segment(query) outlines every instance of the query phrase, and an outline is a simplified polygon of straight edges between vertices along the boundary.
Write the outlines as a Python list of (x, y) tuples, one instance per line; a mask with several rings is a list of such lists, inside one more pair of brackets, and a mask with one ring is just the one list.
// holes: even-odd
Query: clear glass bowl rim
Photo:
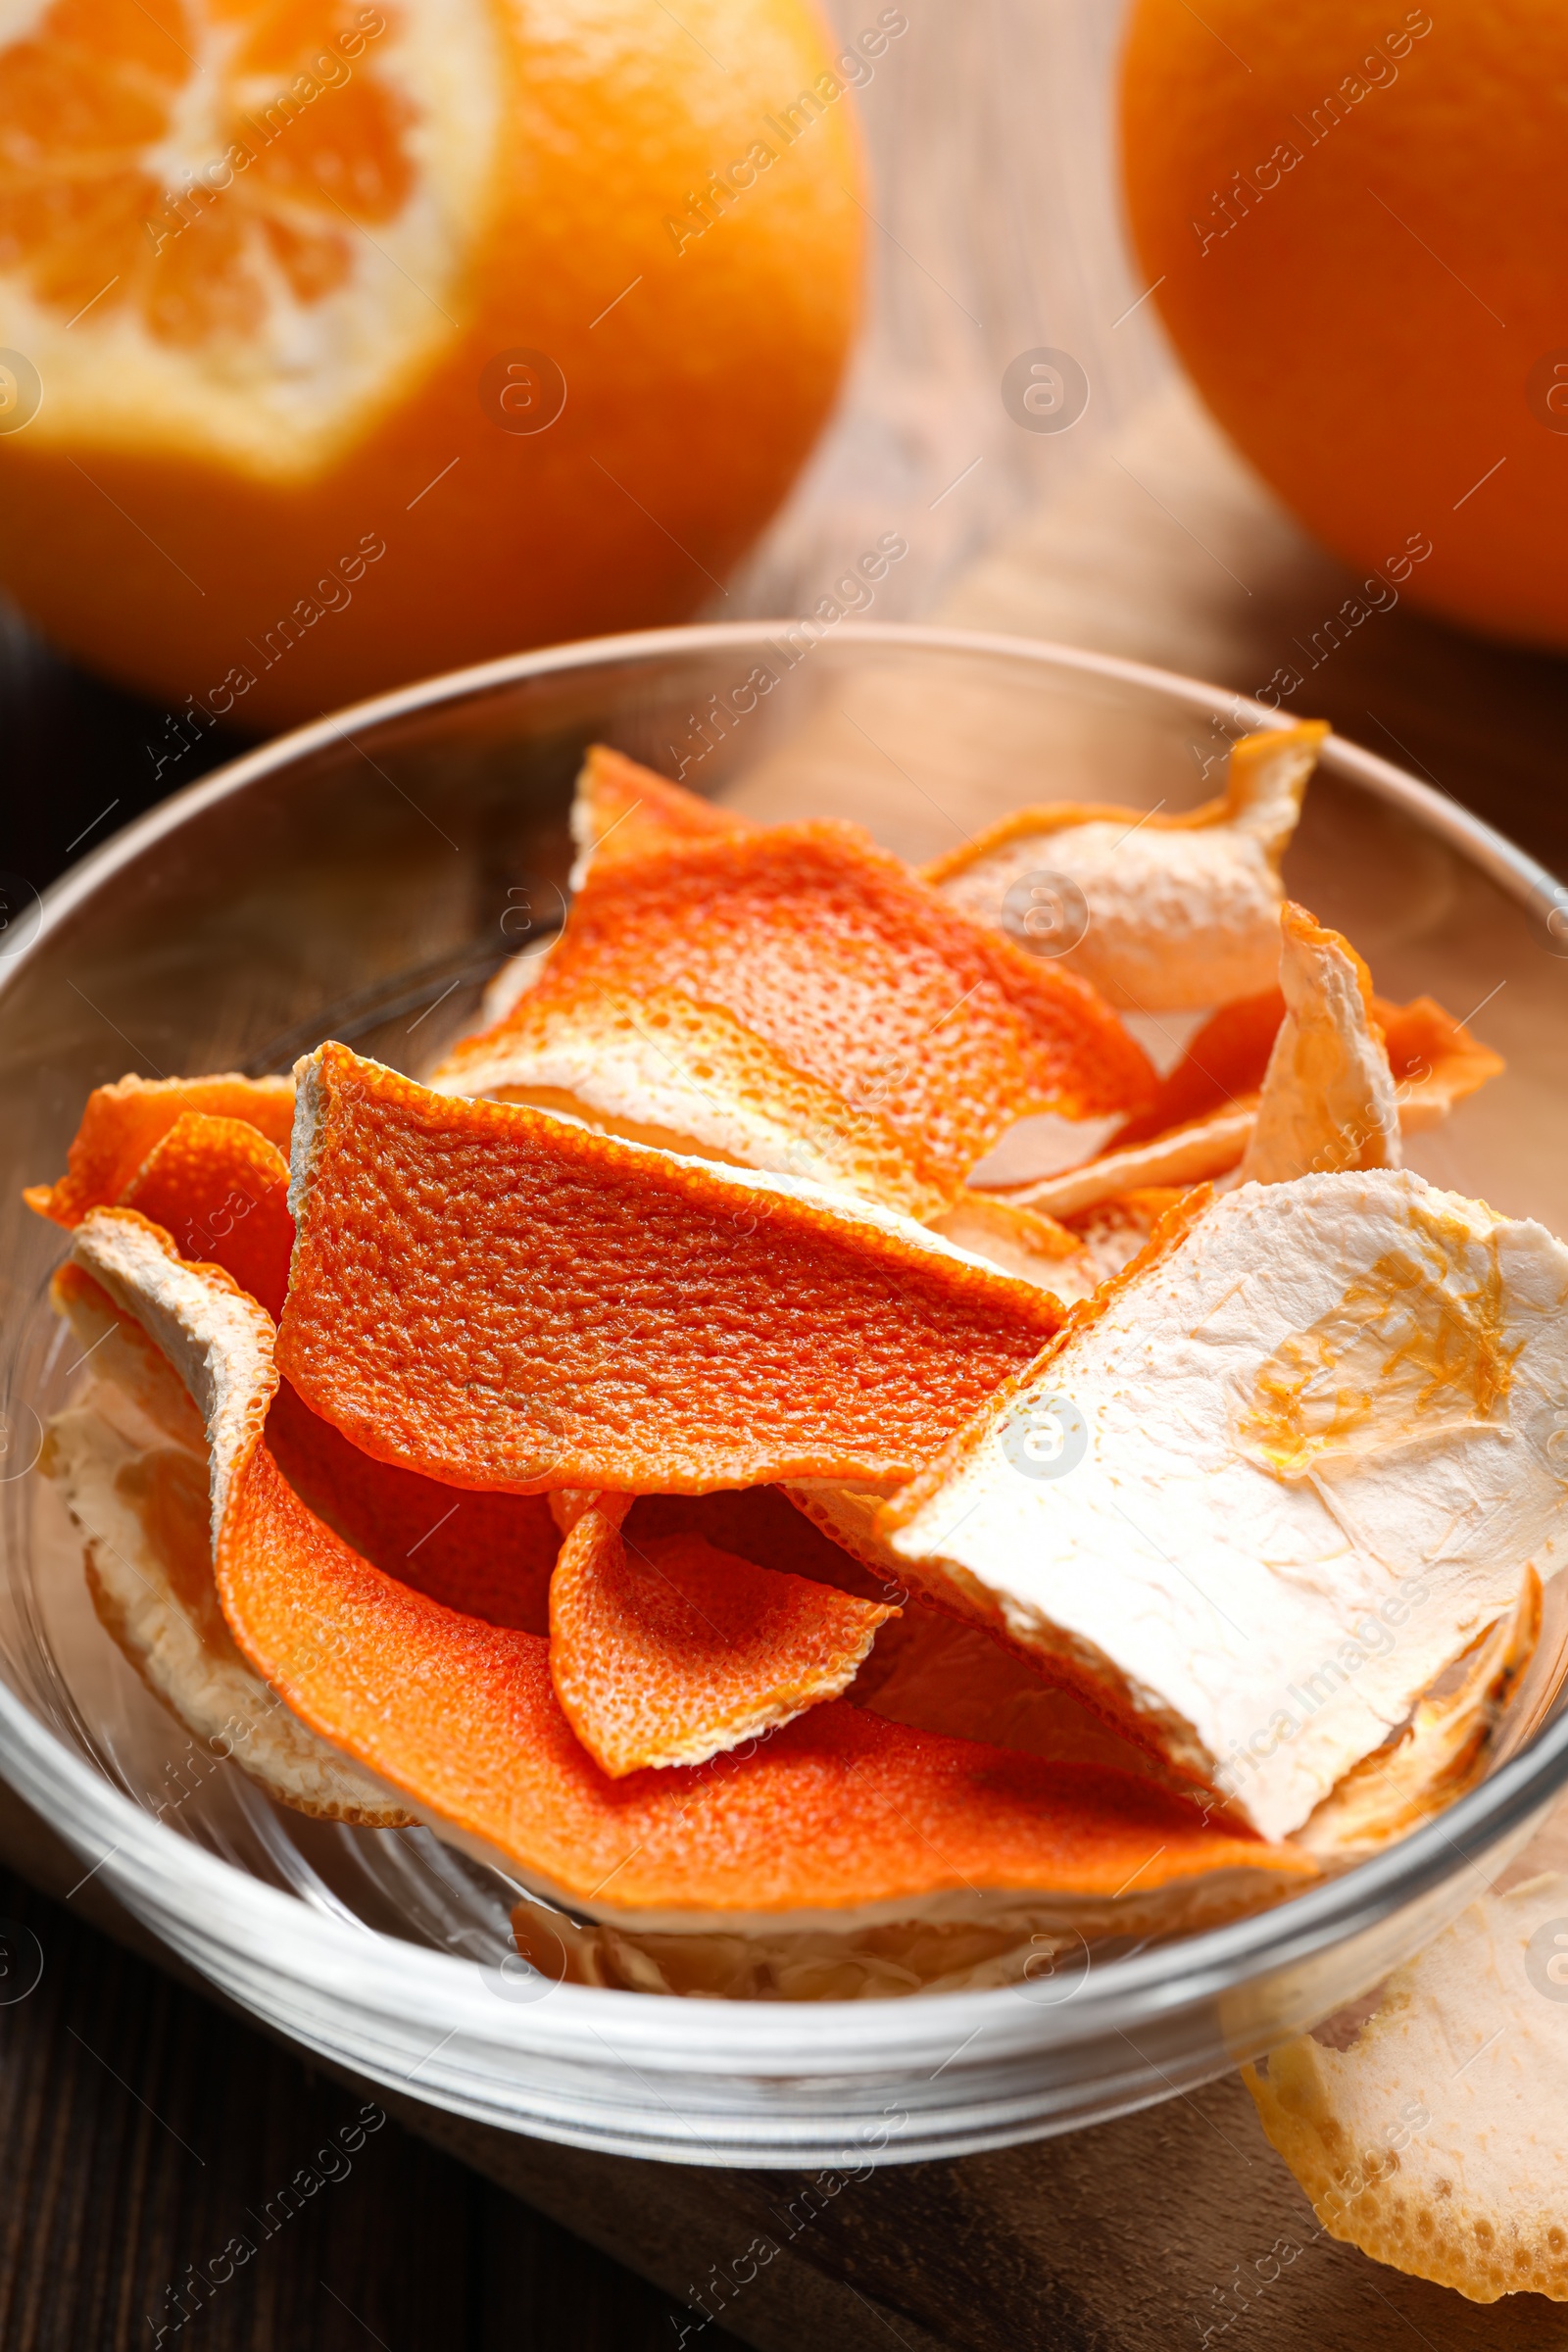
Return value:
[[(1036, 2008), (1000, 1989), (914, 2000), (791, 2004), (674, 2000), (563, 1983), (542, 2002), (511, 2008), (483, 1989), (473, 1963), (348, 1927), (253, 1879), (157, 1823), (60, 1741), (0, 1683), (0, 1770), (136, 1912), (200, 1967), (209, 1943), (235, 1959), (290, 1948), (301, 1978), (368, 2011), (531, 2051), (591, 2062), (634, 2007), (640, 2055), (700, 2076), (751, 2066), (799, 2078), (913, 2069), (984, 2025), (990, 2062), (1206, 2003), (1356, 1935), (1438, 1886), (1538, 1814), (1568, 1780), (1568, 1713), (1432, 1822), (1353, 1870), (1272, 1910), (1143, 1955), (1100, 1965), (1069, 2003)], [(564, 671), (725, 651), (760, 653), (788, 619), (649, 630), (545, 648), (419, 681), (277, 737), (175, 794), (124, 827), (43, 892), (40, 928), (0, 975), (0, 999), (51, 932), (124, 868), (200, 811), (355, 732)], [(833, 645), (983, 657), (1118, 681), (1246, 730), (1291, 723), (1249, 696), (1136, 662), (1050, 641), (912, 624), (839, 622)], [(1321, 766), (1413, 817), (1523, 905), (1559, 903), (1556, 876), (1485, 821), (1377, 755), (1331, 735)], [(470, 2102), (432, 2076), (427, 2094), (460, 2109)]]

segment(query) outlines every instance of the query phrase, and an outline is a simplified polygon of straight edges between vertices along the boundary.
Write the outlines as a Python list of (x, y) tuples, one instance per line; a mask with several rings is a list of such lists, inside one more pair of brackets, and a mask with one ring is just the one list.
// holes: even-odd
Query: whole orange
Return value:
[(1206, 403), (1240, 448), (1310, 528), (1348, 561), (1396, 579), (1415, 603), (1491, 634), (1568, 646), (1568, 18), (1558, 0), (1455, 0), (1428, 9), (1380, 0), (1136, 0), (1124, 51), (1121, 122), (1125, 182), (1137, 251), (1172, 338)]
[(862, 220), (851, 85), (871, 78), (908, 20), (887, 8), (846, 52), (830, 52), (807, 0), (35, 0), (0, 56), (0, 578), (46, 632), (93, 665), (169, 699), (193, 720), (277, 726), (402, 680), (537, 643), (683, 616), (712, 593), (785, 493), (831, 405), (858, 316)]

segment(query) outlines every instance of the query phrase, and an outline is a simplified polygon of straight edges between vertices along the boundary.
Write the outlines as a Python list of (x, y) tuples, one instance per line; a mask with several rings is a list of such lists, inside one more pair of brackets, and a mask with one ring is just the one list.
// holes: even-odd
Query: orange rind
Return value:
[(550, 1673), (557, 1697), (572, 1730), (600, 1768), (616, 1780), (642, 1768), (698, 1764), (778, 1728), (847, 1689), (870, 1649), (879, 1626), (899, 1612), (800, 1577), (760, 1567), (689, 1534), (630, 1541), (613, 1521), (593, 1508), (579, 1518), (563, 1544), (550, 1589)]
[(1055, 1219), (1075, 1219), (1137, 1191), (1190, 1185), (1240, 1169), (1242, 1177), (1264, 1181), (1343, 1164), (1397, 1165), (1403, 1133), (1432, 1126), (1505, 1065), (1430, 997), (1399, 1006), (1372, 995), (1366, 966), (1341, 934), (1322, 929), (1304, 910), (1287, 903), (1281, 918), (1281, 986), (1223, 1007), (1200, 1030), (1148, 1111), (1125, 1125), (1097, 1159), (997, 1196)]
[(1277, 1183), (1312, 1173), (1397, 1166), (1400, 1162), (1399, 1114), (1388, 1054), (1373, 1018), (1370, 973), (1341, 934), (1321, 927), (1306, 910), (1288, 901), (1282, 909), (1280, 982), (1287, 1009), (1271, 1053), (1250, 1135), (1239, 1168), (1242, 1182)]
[[(1516, 1881), (1506, 1891), (1479, 1884), (1470, 1907), (1384, 1983), (1348, 2047), (1305, 2035), (1291, 2040), (1244, 2073), (1266, 2134), (1303, 2187), (1328, 2234), (1383, 2263), (1484, 2303), (1526, 2291), (1568, 2302), (1568, 2023), (1563, 1957), (1568, 1948), (1568, 1880), (1547, 1859), (1560, 1860), (1561, 1809), (1510, 1874)], [(1547, 2343), (1555, 2329), (1525, 2322), (1520, 2339)]]
[(288, 1159), (248, 1121), (184, 1111), (154, 1147), (119, 1199), (119, 1204), (136, 1209), (172, 1234), (183, 1257), (221, 1264), (277, 1320), (282, 1311), (295, 1230), (287, 1207)]
[(867, 1204), (853, 1217), (761, 1174), (745, 1178), (597, 1135), (528, 1109), (437, 1095), (331, 1044), (300, 1065), (300, 1121), (291, 1193), (298, 1228), (292, 1284), (279, 1334), (279, 1363), (306, 1401), (367, 1452), (455, 1485), (533, 1494), (560, 1487), (662, 1493), (775, 1482), (785, 1478), (904, 1476), (929, 1456), (1006, 1374), (1028, 1361), (1061, 1324), (1057, 1302)]
[(578, 776), (571, 816), (571, 827), (576, 856), (570, 878), (571, 889), (579, 891), (591, 868), (602, 873), (618, 863), (638, 860), (643, 855), (688, 839), (716, 834), (738, 834), (759, 830), (751, 821), (686, 790), (608, 746), (596, 745), (589, 748)]
[(1263, 1836), (1293, 1836), (1353, 1767), (1395, 1734), (1443, 1674), (1516, 1606), (1530, 1572), (1546, 1581), (1568, 1558), (1568, 1497), (1549, 1448), (1568, 1376), (1568, 1250), (1531, 1220), (1509, 1220), (1404, 1171), (1384, 1168), (1245, 1186), (1217, 1200), (1191, 1194), (1129, 1268), (1075, 1310), (1061, 1338), (1020, 1381), (1007, 1384), (940, 1459), (874, 1511), (872, 1530), (892, 1570), (1005, 1636), (1183, 1773), (1216, 1788)]
[(282, 1381), (268, 1412), (267, 1442), (286, 1480), (312, 1510), (374, 1566), (444, 1604), (493, 1624), (548, 1635), (550, 1583), (561, 1541), (548, 1498), (457, 1489), (368, 1456), (306, 1406), (287, 1381)]
[(554, 1694), (546, 1641), (453, 1610), (375, 1568), (314, 1514), (283, 1477), (264, 1435), (277, 1381), (272, 1324), (220, 1269), (180, 1261), (167, 1236), (131, 1211), (98, 1210), (77, 1239), (78, 1257), (170, 1354), (205, 1414), (211, 1446), (217, 1586), (226, 1622), (243, 1655), (303, 1723), (451, 1837), (572, 1908), (650, 1929), (723, 1918), (732, 1927), (946, 1916), (1034, 1892), (1113, 1900), (1134, 1877), (1152, 1889), (1244, 1870), (1266, 1888), (1313, 1872), (1309, 1858), (1215, 1824), (1198, 1807), (1128, 1773), (1043, 1761), (975, 1742), (916, 1733), (832, 1699), (775, 1733), (749, 1755), (610, 1779), (576, 1740)]
[(521, 1102), (626, 1140), (814, 1182), (869, 1200), (918, 1222), (936, 1221), (950, 1206), (955, 1193), (876, 1109), (852, 1107), (833, 1089), (791, 1065), (779, 1052), (717, 1004), (702, 1003), (672, 987), (627, 996), (602, 988), (561, 1000), (546, 986), (520, 1000), (486, 1055), (462, 1047), (429, 1080), (436, 1090)]
[[(1037, 959), (949, 904), (854, 826), (826, 821), (695, 833), (594, 858), (564, 932), (515, 1016), (533, 1032), (544, 1004), (635, 999), (670, 989), (724, 1011), (855, 1111), (876, 1111), (944, 1182), (956, 1187), (1012, 1122), (1041, 1109), (1083, 1118), (1140, 1108), (1155, 1085), (1147, 1057), (1093, 989), (1070, 972)], [(507, 1047), (508, 1022), (459, 1045), (442, 1067), (441, 1084), (467, 1092), (469, 1071), (494, 1071)]]
[(290, 1149), (295, 1088), (291, 1078), (253, 1079), (227, 1074), (210, 1077), (145, 1080), (133, 1075), (92, 1091), (68, 1155), (68, 1174), (53, 1184), (27, 1188), (24, 1198), (36, 1212), (73, 1229), (92, 1207), (118, 1203), (152, 1151), (186, 1112), (222, 1119), (246, 1121), (286, 1156)]
[(976, 919), (1006, 928), (1014, 902), (1032, 883), (1070, 888), (1082, 899), (1082, 934), (1064, 949), (1064, 960), (1119, 1007), (1147, 1011), (1213, 1006), (1268, 987), (1277, 964), (1280, 867), (1328, 726), (1308, 721), (1243, 737), (1230, 752), (1224, 797), (1175, 815), (1104, 805), (1063, 803), (1020, 809), (926, 869), (926, 879)]

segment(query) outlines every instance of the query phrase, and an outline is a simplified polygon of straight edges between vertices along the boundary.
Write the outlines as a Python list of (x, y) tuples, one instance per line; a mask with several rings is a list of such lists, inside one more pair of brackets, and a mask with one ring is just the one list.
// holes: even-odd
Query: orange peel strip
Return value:
[(1281, 910), (1281, 985), (1288, 1010), (1274, 1043), (1250, 1136), (1241, 1163), (1241, 1180), (1276, 1183), (1318, 1172), (1398, 1166), (1400, 1159), (1399, 1120), (1394, 1081), (1381, 1033), (1373, 1022), (1370, 973), (1344, 936), (1319, 925), (1308, 911), (1288, 900)]
[(605, 989), (559, 999), (546, 987), (521, 999), (485, 1055), (462, 1048), (429, 1081), (439, 1091), (496, 1097), (572, 1117), (626, 1140), (800, 1177), (853, 1193), (923, 1223), (940, 1217), (956, 1195), (875, 1109), (854, 1107), (826, 1085), (791, 1065), (784, 1055), (719, 1005), (703, 1004), (671, 987), (631, 997)]
[(868, 1653), (879, 1626), (898, 1612), (797, 1576), (769, 1571), (688, 1534), (629, 1543), (613, 1520), (591, 1508), (580, 1517), (563, 1545), (550, 1590), (550, 1677), (565, 1717), (596, 1763), (615, 1780), (642, 1768), (698, 1764), (784, 1724), (844, 1690)]
[[(1429, 997), (1400, 1006), (1372, 995), (1365, 965), (1342, 935), (1319, 927), (1304, 910), (1287, 902), (1281, 917), (1281, 958), (1296, 1003), (1287, 1034), (1287, 995), (1278, 987), (1221, 1008), (1193, 1040), (1185, 1058), (1164, 1082), (1153, 1109), (1124, 1126), (1099, 1159), (996, 1197), (1054, 1217), (1071, 1218), (1136, 1190), (1191, 1184), (1242, 1167), (1243, 1175), (1269, 1182), (1302, 1172), (1302, 1156), (1316, 1152), (1323, 1166), (1362, 1154), (1360, 1165), (1398, 1164), (1400, 1135), (1439, 1123), (1452, 1106), (1504, 1068), (1503, 1060)], [(1275, 1142), (1256, 1143), (1260, 1120)], [(1286, 1149), (1278, 1139), (1288, 1131), (1296, 1140)]]
[(306, 1401), (368, 1453), (457, 1485), (535, 1494), (559, 1487), (686, 1493), (798, 1477), (906, 1476), (1060, 1328), (1058, 1303), (868, 1206), (852, 1220), (761, 1175), (738, 1183), (710, 1168), (598, 1136), (524, 1108), (438, 1096), (333, 1044), (300, 1065), (301, 1123), (293, 1189), (299, 1233), (278, 1361)]
[(1081, 892), (1088, 922), (1067, 959), (1116, 1004), (1149, 1009), (1205, 1006), (1235, 999), (1267, 985), (1277, 955), (1276, 917), (1283, 894), (1278, 871), (1328, 726), (1309, 721), (1244, 737), (1232, 747), (1223, 797), (1174, 815), (1102, 804), (1063, 803), (1020, 809), (926, 869), (926, 879), (977, 919), (1003, 925), (1008, 891), (1035, 878)]
[[(723, 1009), (853, 1107), (878, 1110), (948, 1182), (958, 1183), (1011, 1123), (1039, 1109), (1084, 1118), (1140, 1108), (1155, 1087), (1147, 1057), (1091, 986), (1055, 963), (1042, 962), (952, 906), (852, 825), (823, 821), (691, 837), (593, 865), (527, 1005), (534, 1019), (542, 1003), (606, 993), (624, 998), (668, 988)], [(506, 1021), (454, 1050), (442, 1082), (462, 1087), (466, 1069), (492, 1063), (505, 1045)]]
[(277, 1320), (282, 1311), (295, 1231), (287, 1206), (288, 1161), (281, 1152), (246, 1120), (184, 1111), (155, 1146), (119, 1199), (119, 1204), (137, 1209), (172, 1235), (183, 1257), (221, 1264)]
[(36, 1212), (74, 1229), (92, 1207), (117, 1203), (153, 1149), (183, 1114), (193, 1112), (248, 1122), (286, 1156), (290, 1147), (294, 1101), (293, 1079), (277, 1077), (253, 1080), (234, 1073), (208, 1077), (145, 1080), (133, 1075), (92, 1091), (68, 1155), (68, 1173), (53, 1184), (26, 1188), (24, 1198)]
[(266, 1422), (267, 1443), (287, 1480), (312, 1510), (373, 1565), (448, 1606), (496, 1625), (548, 1635), (550, 1582), (561, 1541), (547, 1498), (458, 1490), (364, 1454), (327, 1422), (310, 1411), (287, 1381), (280, 1382)]
[(218, 1592), (240, 1650), (303, 1722), (466, 1844), (523, 1876), (542, 1893), (606, 1916), (664, 1923), (706, 1913), (714, 1927), (752, 1918), (904, 1916), (931, 1905), (964, 1906), (988, 1889), (1116, 1895), (1135, 1877), (1142, 1889), (1243, 1867), (1289, 1878), (1312, 1872), (1308, 1858), (1219, 1827), (1186, 1802), (1117, 1770), (1047, 1763), (967, 1740), (909, 1731), (835, 1699), (784, 1728), (750, 1756), (610, 1780), (575, 1740), (551, 1688), (546, 1641), (455, 1612), (375, 1569), (314, 1514), (284, 1479), (263, 1436), (276, 1381), (271, 1323), (220, 1269), (181, 1262), (167, 1237), (131, 1211), (98, 1210), (78, 1248), (170, 1355), (206, 1415), (212, 1447)]
[(570, 824), (577, 856), (570, 879), (573, 890), (580, 889), (590, 867), (599, 871), (678, 841), (707, 834), (739, 834), (760, 829), (752, 822), (680, 788), (653, 770), (603, 745), (590, 747), (577, 781)]

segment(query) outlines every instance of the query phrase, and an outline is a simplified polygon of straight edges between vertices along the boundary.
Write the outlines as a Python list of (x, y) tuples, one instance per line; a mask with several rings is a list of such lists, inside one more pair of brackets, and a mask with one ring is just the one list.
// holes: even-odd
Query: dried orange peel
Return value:
[(271, 1318), (218, 1266), (185, 1267), (170, 1237), (138, 1214), (119, 1209), (89, 1211), (77, 1233), (72, 1260), (55, 1276), (55, 1297), (78, 1334), (94, 1334), (96, 1379), (84, 1396), (50, 1421), (42, 1461), (84, 1538), (89, 1590), (99, 1618), (153, 1693), (215, 1756), (231, 1757), (270, 1793), (317, 1817), (390, 1827), (412, 1818), (402, 1803), (293, 1716), (237, 1650), (219, 1608), (212, 1564), (213, 1496), (221, 1491), (222, 1457), (205, 1442), (204, 1412), (225, 1447), (242, 1441), (247, 1423), (225, 1366), (248, 1348), (270, 1352)]
[(289, 1165), (283, 1153), (247, 1121), (185, 1111), (155, 1146), (117, 1201), (136, 1209), (171, 1233), (184, 1257), (222, 1264), (276, 1321), (282, 1311), (295, 1230), (287, 1205)]
[(53, 1184), (28, 1188), (24, 1197), (34, 1210), (71, 1229), (90, 1208), (119, 1202), (151, 1152), (185, 1113), (199, 1113), (221, 1119), (246, 1121), (286, 1156), (290, 1149), (295, 1088), (291, 1078), (253, 1079), (227, 1074), (210, 1077), (147, 1080), (134, 1076), (93, 1090), (68, 1155), (68, 1173)]
[(314, 1514), (283, 1477), (264, 1434), (277, 1384), (273, 1326), (220, 1269), (182, 1262), (167, 1236), (131, 1211), (97, 1210), (77, 1242), (78, 1256), (168, 1352), (205, 1414), (211, 1446), (217, 1585), (225, 1619), (244, 1656), (302, 1722), (454, 1838), (523, 1877), (537, 1891), (594, 1915), (658, 1928), (722, 1913), (728, 1926), (965, 1914), (989, 1895), (1070, 1894), (1113, 1900), (1131, 1879), (1154, 1888), (1240, 1869), (1282, 1883), (1313, 1872), (1309, 1858), (1217, 1825), (1200, 1810), (1130, 1774), (1017, 1755), (972, 1741), (908, 1731), (834, 1699), (779, 1730), (749, 1755), (610, 1780), (574, 1737), (552, 1689), (546, 1641), (446, 1607), (374, 1567)]
[(759, 829), (749, 820), (691, 792), (609, 747), (598, 745), (589, 748), (578, 776), (570, 825), (577, 857), (570, 877), (572, 890), (580, 889), (591, 868), (602, 873), (615, 864), (638, 859), (648, 852), (704, 835), (740, 834)]
[(1501, 1059), (1428, 997), (1399, 1007), (1374, 996), (1366, 965), (1343, 935), (1320, 926), (1306, 910), (1287, 901), (1280, 914), (1280, 987), (1222, 1008), (1195, 1037), (1183, 1060), (1164, 1082), (1154, 1106), (1123, 1130), (1098, 1159), (999, 1196), (1055, 1219), (1070, 1218), (1140, 1189), (1190, 1185), (1239, 1169), (1242, 1180), (1276, 1181), (1315, 1169), (1400, 1164), (1402, 1133), (1431, 1126), (1504, 1067)]
[[(853, 1109), (877, 1111), (944, 1183), (956, 1188), (1012, 1121), (1040, 1109), (1081, 1118), (1140, 1108), (1155, 1085), (1147, 1057), (1092, 988), (966, 917), (854, 826), (832, 822), (713, 828), (711, 812), (696, 802), (708, 830), (631, 837), (616, 857), (609, 848), (640, 820), (633, 816), (592, 858), (565, 929), (514, 1017), (533, 1029), (543, 1004), (632, 999), (670, 989), (721, 1009)], [(455, 1049), (439, 1073), (443, 1086), (468, 1091), (470, 1072), (494, 1073), (507, 1048), (508, 1021)]]
[(1058, 804), (1020, 809), (925, 870), (927, 879), (973, 917), (1002, 926), (1008, 921), (1009, 897), (1037, 878), (1070, 885), (1082, 895), (1086, 927), (1065, 957), (1115, 1005), (1147, 1011), (1218, 1005), (1269, 986), (1278, 956), (1277, 922), (1283, 890), (1278, 873), (1328, 726), (1309, 721), (1244, 737), (1231, 748), (1224, 797), (1177, 815), (1104, 805)]
[(872, 1527), (894, 1567), (1047, 1661), (1182, 1771), (1217, 1787), (1265, 1836), (1293, 1835), (1351, 1769), (1395, 1733), (1445, 1670), (1517, 1607), (1530, 1571), (1545, 1582), (1568, 1559), (1568, 1499), (1549, 1448), (1568, 1376), (1568, 1249), (1532, 1221), (1507, 1219), (1402, 1170), (1377, 1169), (1245, 1187), (1215, 1200), (1195, 1193), (1127, 1271), (1102, 1288), (1024, 1380), (1008, 1386), (938, 1462), (879, 1508)]
[(531, 1494), (557, 1487), (687, 1493), (804, 1476), (886, 1477), (907, 1474), (1060, 1327), (1057, 1303), (867, 1204), (852, 1218), (761, 1174), (745, 1178), (590, 1133), (526, 1108), (438, 1096), (335, 1045), (300, 1064), (300, 1121), (291, 1191), (298, 1229), (291, 1290), (279, 1333), (279, 1364), (309, 1404), (368, 1453), (458, 1485)]
[(689, 1534), (628, 1541), (615, 1520), (590, 1508), (576, 1521), (563, 1545), (550, 1588), (550, 1677), (565, 1717), (596, 1764), (616, 1780), (642, 1768), (701, 1763), (796, 1718), (808, 1708), (837, 1696), (853, 1681), (882, 1623), (899, 1612), (797, 1576), (756, 1565)]
[[(1559, 1868), (1519, 1865), (1527, 1874), (1506, 1891), (1481, 1887), (1463, 1914), (1388, 1979), (1348, 2047), (1335, 2048), (1304, 2035), (1243, 2072), (1269, 2139), (1301, 2183), (1329, 2233), (1392, 2267), (1487, 2303), (1525, 2291), (1568, 2302), (1568, 2005), (1563, 1956), (1568, 1950), (1568, 1879), (1560, 1871), (1561, 1810), (1539, 1843), (1543, 1858), (1555, 1841)], [(1538, 2322), (1521, 2339), (1548, 2343), (1555, 2330)]]
[(1271, 1183), (1318, 1172), (1396, 1166), (1400, 1163), (1399, 1118), (1393, 1076), (1381, 1033), (1373, 1020), (1371, 980), (1366, 965), (1341, 934), (1321, 927), (1305, 909), (1288, 901), (1281, 912), (1280, 983), (1287, 1009), (1273, 1047), (1247, 1150), (1240, 1164), (1241, 1180)]

